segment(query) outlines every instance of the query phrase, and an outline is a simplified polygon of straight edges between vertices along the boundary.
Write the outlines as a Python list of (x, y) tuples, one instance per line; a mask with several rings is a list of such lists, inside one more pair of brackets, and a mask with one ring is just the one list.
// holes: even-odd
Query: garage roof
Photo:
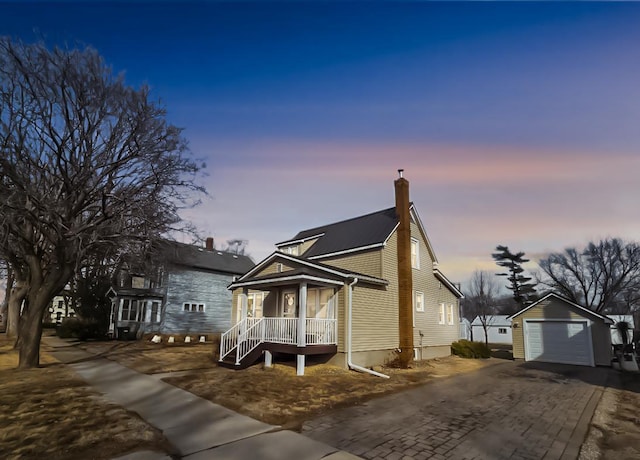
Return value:
[(612, 324), (614, 322), (606, 316), (597, 313), (579, 305), (557, 294), (553, 293), (550, 293), (545, 296), (537, 301), (514, 314), (507, 318), (511, 320), (537, 305), (542, 302), (552, 297), (562, 301), (589, 315), (601, 320), (608, 324)]

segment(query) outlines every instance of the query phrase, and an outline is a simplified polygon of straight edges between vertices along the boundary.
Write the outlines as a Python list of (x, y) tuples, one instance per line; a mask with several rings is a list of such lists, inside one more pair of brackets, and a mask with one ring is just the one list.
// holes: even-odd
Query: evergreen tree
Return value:
[(529, 262), (529, 259), (524, 258), (525, 252), (512, 253), (507, 246), (497, 245), (496, 252), (491, 255), (498, 266), (506, 268), (508, 272), (497, 273), (497, 276), (506, 276), (509, 283), (506, 287), (513, 292), (513, 298), (516, 304), (522, 308), (536, 300), (536, 296), (535, 283), (531, 282), (532, 278), (528, 277), (523, 274), (525, 270), (521, 267), (524, 263)]

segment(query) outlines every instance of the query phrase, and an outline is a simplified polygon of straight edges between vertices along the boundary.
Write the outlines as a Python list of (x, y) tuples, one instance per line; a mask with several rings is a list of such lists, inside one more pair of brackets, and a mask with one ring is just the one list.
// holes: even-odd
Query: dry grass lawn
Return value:
[(42, 355), (43, 369), (17, 370), (18, 355), (2, 333), (0, 340), (0, 458), (5, 459), (108, 459), (135, 450), (144, 449), (168, 452), (170, 448), (163, 436), (136, 415), (108, 402), (92, 390), (70, 370), (61, 365), (44, 351)]
[(264, 368), (260, 363), (242, 371), (236, 371), (216, 366), (217, 350), (214, 344), (155, 344), (140, 342), (89, 344), (82, 347), (89, 351), (102, 354), (129, 367), (148, 374), (174, 372), (181, 372), (174, 377), (168, 376), (164, 379), (170, 383), (211, 401), (268, 423), (295, 429), (304, 421), (334, 408), (356, 404), (381, 395), (398, 391), (455, 373), (472, 371), (486, 365), (489, 361), (464, 359), (456, 357), (431, 360), (418, 363), (410, 370), (382, 368), (382, 372), (391, 376), (389, 380), (324, 364), (307, 365), (304, 376), (296, 376), (294, 363), (276, 363), (273, 368)]

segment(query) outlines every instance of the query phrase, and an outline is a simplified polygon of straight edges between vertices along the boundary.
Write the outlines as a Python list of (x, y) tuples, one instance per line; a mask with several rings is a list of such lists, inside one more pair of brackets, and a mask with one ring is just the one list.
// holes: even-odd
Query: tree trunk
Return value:
[(61, 269), (48, 272), (45, 278), (40, 276), (41, 270), (37, 263), (33, 263), (30, 269), (32, 275), (26, 300), (26, 304), (21, 317), (19, 335), (20, 344), (18, 369), (39, 367), (40, 347), (44, 315), (54, 296), (59, 293), (73, 275), (73, 268), (65, 265)]
[(42, 322), (47, 303), (44, 303), (44, 307), (38, 308), (33, 308), (37, 305), (30, 304), (29, 308), (21, 320), (20, 335), (19, 364), (18, 369), (39, 367), (41, 337), (43, 328)]
[(20, 280), (15, 280), (15, 283), (10, 293), (7, 314), (7, 337), (17, 341), (19, 334), (19, 325), (22, 305), (28, 291), (28, 284)]
[(13, 289), (14, 281), (14, 276), (13, 272), (9, 266), (7, 266), (7, 282), (6, 286), (4, 299), (2, 305), (0, 305), (0, 314), (2, 318), (1, 322), (4, 327), (6, 333), (7, 330), (8, 312), (8, 307), (11, 290)]

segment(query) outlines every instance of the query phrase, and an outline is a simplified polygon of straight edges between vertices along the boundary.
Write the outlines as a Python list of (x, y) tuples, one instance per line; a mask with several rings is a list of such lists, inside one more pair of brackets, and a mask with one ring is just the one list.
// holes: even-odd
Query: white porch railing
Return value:
[[(236, 353), (236, 364), (240, 364), (242, 359), (263, 342), (298, 345), (298, 318), (270, 317), (263, 318), (247, 318), (243, 319), (226, 332), (221, 335), (220, 356), (221, 361), (235, 349)], [(337, 343), (337, 319), (313, 319), (306, 319), (305, 324), (306, 329), (305, 340), (305, 345), (328, 345)]]

